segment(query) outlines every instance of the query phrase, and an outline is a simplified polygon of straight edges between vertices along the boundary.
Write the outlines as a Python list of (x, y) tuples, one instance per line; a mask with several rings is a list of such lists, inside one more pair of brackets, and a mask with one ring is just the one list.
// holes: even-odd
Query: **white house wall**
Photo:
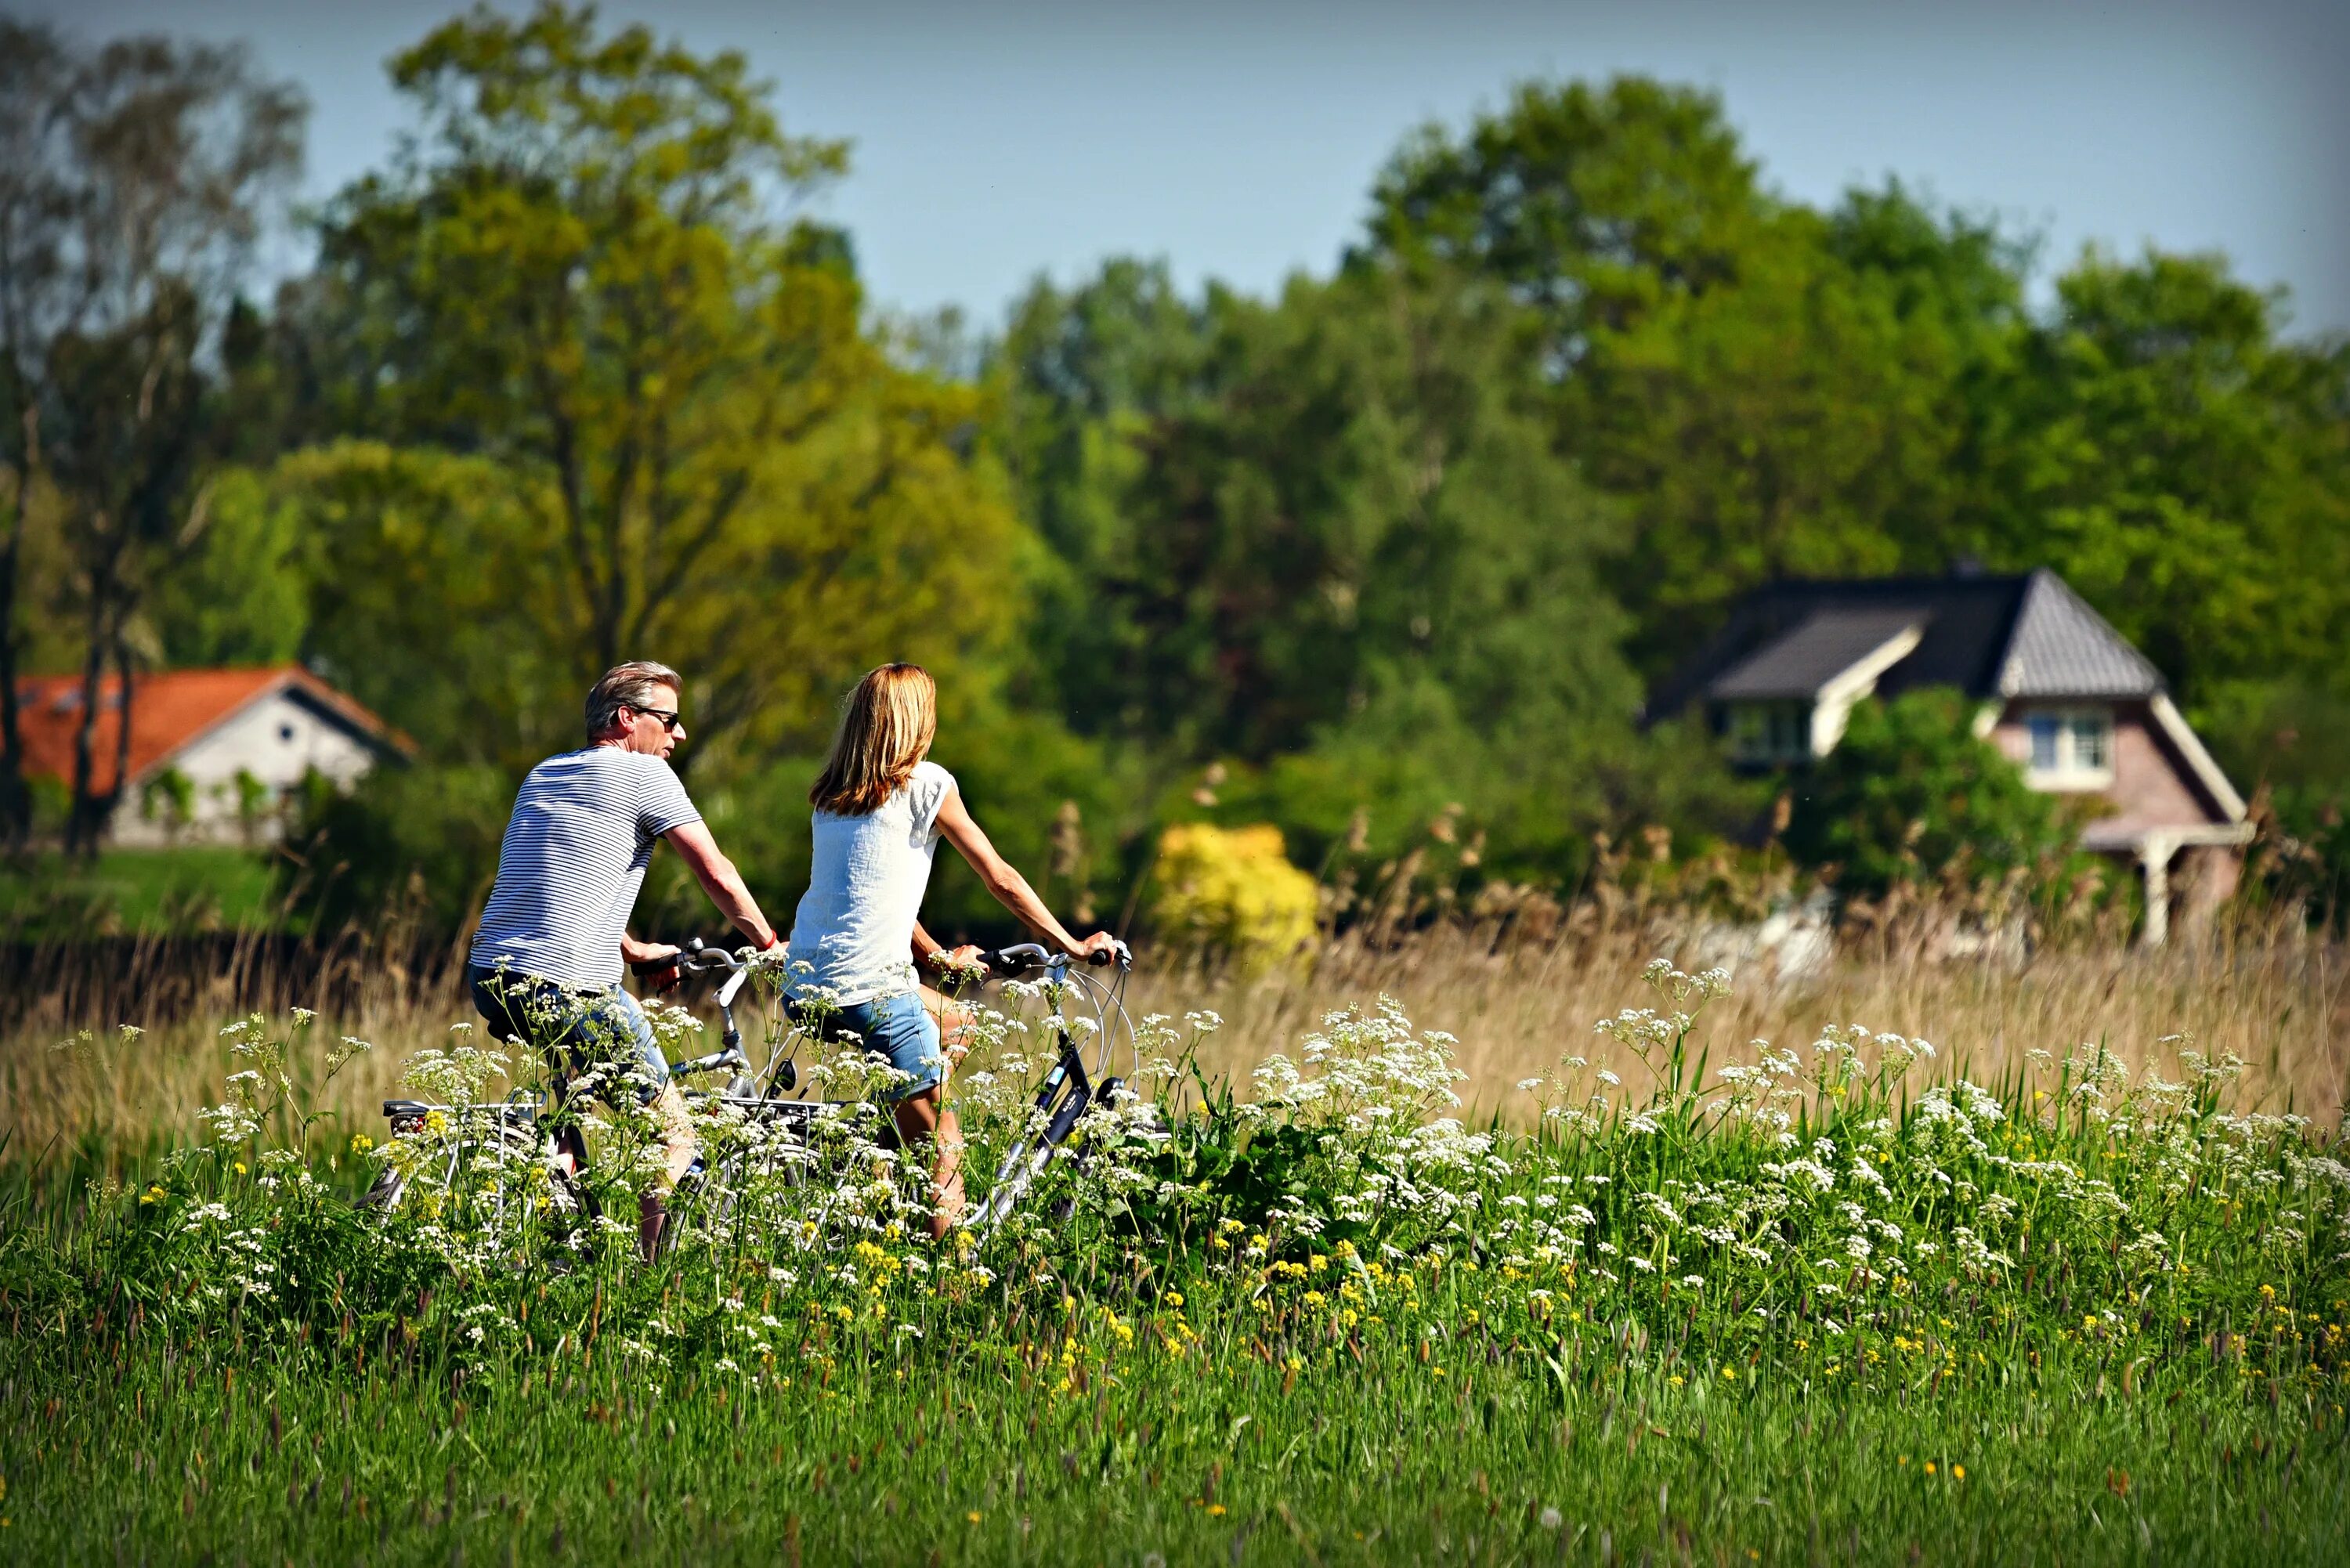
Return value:
[[(192, 820), (181, 834), (182, 841), (234, 841), (242, 835), (235, 780), (240, 771), (248, 773), (268, 789), (272, 805), (313, 769), (346, 788), (374, 766), (378, 754), (344, 725), (282, 690), (259, 698), (166, 760), (189, 778), (194, 792)], [(165, 844), (168, 836), (162, 820), (149, 821), (141, 813), (140, 785), (135, 782), (112, 825), (116, 842), (130, 847)], [(277, 826), (273, 812), (261, 824), (265, 836), (274, 836)]]

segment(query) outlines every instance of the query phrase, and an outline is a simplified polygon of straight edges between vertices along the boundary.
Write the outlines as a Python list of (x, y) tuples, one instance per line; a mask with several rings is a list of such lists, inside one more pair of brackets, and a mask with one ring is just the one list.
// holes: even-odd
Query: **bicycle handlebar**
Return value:
[[(723, 948), (709, 947), (697, 936), (681, 945), (678, 952), (667, 958), (633, 962), (629, 967), (640, 976), (673, 966), (687, 973), (714, 970), (743, 971), (748, 961)], [(977, 961), (997, 975), (1014, 976), (1035, 968), (1066, 969), (1071, 961), (1070, 956), (1051, 953), (1041, 944), (1031, 942), (980, 951)], [(1117, 941), (1112, 948), (1093, 951), (1085, 961), (1095, 968), (1115, 964), (1123, 969), (1131, 968), (1132, 951), (1126, 942)]]
[(689, 973), (721, 969), (732, 971), (743, 968), (745, 961), (725, 949), (707, 946), (700, 937), (693, 937), (679, 946), (679, 950), (669, 957), (631, 962), (629, 967), (640, 977), (671, 967)]
[[(1066, 968), (1071, 960), (1066, 955), (1051, 954), (1040, 944), (1031, 942), (980, 952), (979, 961), (992, 971), (1011, 976), (1036, 967)], [(1109, 949), (1097, 950), (1087, 955), (1086, 961), (1097, 968), (1115, 963), (1123, 968), (1131, 968), (1131, 950), (1120, 940)]]

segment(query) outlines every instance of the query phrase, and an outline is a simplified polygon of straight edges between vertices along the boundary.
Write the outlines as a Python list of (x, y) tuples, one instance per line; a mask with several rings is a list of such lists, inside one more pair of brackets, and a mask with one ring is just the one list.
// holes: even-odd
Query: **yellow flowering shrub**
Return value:
[(1246, 972), (1262, 973), (1291, 964), (1311, 950), (1316, 929), (1319, 894), (1313, 877), (1288, 862), (1279, 831), (1269, 824), (1226, 829), (1202, 823), (1170, 826), (1160, 838), (1150, 907), (1153, 926), (1162, 944), (1194, 946), (1227, 954)]

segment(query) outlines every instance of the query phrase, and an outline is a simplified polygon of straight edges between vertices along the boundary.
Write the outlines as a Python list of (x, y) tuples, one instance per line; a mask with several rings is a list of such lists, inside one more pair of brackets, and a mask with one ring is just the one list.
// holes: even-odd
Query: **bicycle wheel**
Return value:
[(378, 1172), (371, 1183), (358, 1200), (358, 1208), (364, 1213), (383, 1214), (396, 1209), (406, 1191), (408, 1179), (397, 1167), (386, 1163)]

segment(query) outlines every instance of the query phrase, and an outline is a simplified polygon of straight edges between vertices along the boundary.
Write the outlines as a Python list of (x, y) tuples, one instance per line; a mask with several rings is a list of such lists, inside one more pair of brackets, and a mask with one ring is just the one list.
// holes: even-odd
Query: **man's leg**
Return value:
[(608, 1002), (598, 1004), (595, 1013), (606, 1030), (618, 1032), (619, 1038), (607, 1043), (606, 1053), (635, 1072), (642, 1104), (655, 1120), (665, 1152), (660, 1179), (639, 1194), (639, 1256), (648, 1262), (655, 1257), (666, 1220), (665, 1197), (693, 1162), (699, 1146), (682, 1095), (670, 1076), (670, 1069), (649, 1021), (637, 999), (622, 988), (615, 988)]

